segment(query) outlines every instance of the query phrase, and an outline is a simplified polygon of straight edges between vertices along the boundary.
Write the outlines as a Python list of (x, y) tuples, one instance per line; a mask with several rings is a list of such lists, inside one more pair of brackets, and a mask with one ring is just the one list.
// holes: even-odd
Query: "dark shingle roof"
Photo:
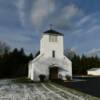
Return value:
[(42, 33), (47, 34), (55, 35), (59, 35), (63, 36), (63, 34), (54, 30), (50, 29), (51, 30), (48, 30)]

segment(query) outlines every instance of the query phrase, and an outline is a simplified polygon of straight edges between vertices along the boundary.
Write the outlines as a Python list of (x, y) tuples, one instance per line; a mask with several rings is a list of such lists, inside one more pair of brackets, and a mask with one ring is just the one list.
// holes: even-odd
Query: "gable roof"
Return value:
[(63, 36), (63, 34), (54, 30), (50, 29), (51, 30), (48, 30), (42, 33), (46, 34), (53, 35), (58, 35)]
[(95, 71), (100, 70), (100, 68), (92, 68), (87, 71)]

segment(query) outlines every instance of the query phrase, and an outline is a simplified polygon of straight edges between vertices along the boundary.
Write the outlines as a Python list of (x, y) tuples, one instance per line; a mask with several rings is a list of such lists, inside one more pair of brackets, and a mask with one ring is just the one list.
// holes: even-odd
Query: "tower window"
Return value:
[(57, 42), (58, 38), (57, 40), (57, 36), (54, 36), (50, 35), (49, 38), (49, 42)]
[(55, 51), (52, 51), (52, 57), (55, 58)]

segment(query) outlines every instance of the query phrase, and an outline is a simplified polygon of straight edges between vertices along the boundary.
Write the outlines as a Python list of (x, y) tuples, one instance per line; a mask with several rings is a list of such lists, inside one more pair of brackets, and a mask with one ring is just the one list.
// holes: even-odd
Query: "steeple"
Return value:
[(43, 34), (53, 35), (57, 35), (58, 37), (58, 35), (63, 36), (63, 34), (53, 29), (53, 25), (51, 23), (50, 26), (49, 30), (43, 32)]

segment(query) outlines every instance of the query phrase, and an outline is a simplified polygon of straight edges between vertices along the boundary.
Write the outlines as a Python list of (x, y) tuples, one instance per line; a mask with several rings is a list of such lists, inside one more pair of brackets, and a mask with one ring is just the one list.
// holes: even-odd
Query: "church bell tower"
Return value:
[(40, 53), (45, 55), (45, 57), (60, 58), (64, 57), (63, 56), (64, 49), (63, 46), (63, 34), (51, 29), (49, 30), (48, 30), (44, 32), (43, 33), (42, 38), (41, 36), (40, 47)]

